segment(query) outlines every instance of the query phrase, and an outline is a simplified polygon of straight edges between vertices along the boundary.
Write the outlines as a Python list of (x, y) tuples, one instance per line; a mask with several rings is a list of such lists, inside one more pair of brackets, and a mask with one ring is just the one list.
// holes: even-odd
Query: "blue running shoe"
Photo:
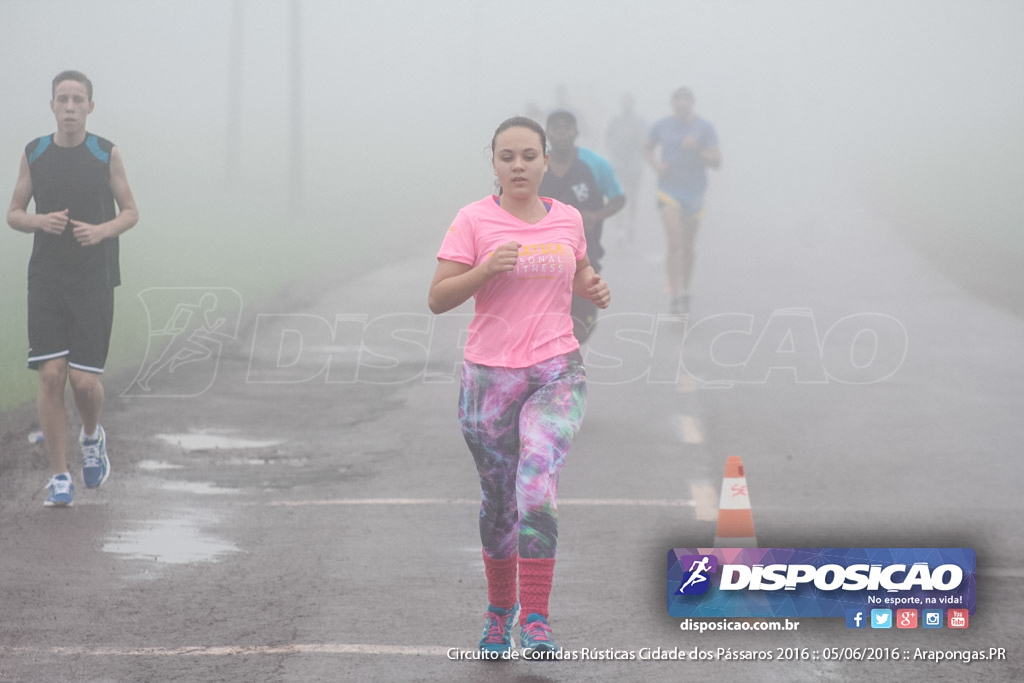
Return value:
[(83, 478), (87, 488), (97, 488), (105, 482), (110, 472), (110, 466), (105, 444), (105, 433), (102, 426), (97, 426), (98, 439), (86, 440), (83, 432), (80, 437), (80, 442), (83, 459)]
[(73, 499), (74, 487), (69, 474), (61, 474), (53, 476), (45, 488), (50, 491), (44, 502), (44, 507), (71, 507), (73, 504)]
[(506, 610), (489, 605), (488, 609), (485, 614), (486, 622), (479, 645), (480, 650), (491, 655), (496, 659), (511, 652), (512, 648), (512, 629), (519, 610), (518, 603), (510, 609)]
[(539, 614), (531, 613), (522, 628), (521, 637), (522, 655), (527, 659), (552, 659), (559, 648), (552, 638), (551, 629), (544, 617)]

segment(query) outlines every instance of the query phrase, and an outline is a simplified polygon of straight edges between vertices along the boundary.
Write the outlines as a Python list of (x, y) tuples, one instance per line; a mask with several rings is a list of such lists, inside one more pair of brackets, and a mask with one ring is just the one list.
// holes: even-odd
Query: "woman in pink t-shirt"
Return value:
[(460, 397), (460, 423), (480, 476), (482, 495), (480, 530), (490, 603), (479, 648), (495, 659), (512, 651), (512, 627), (518, 611), (523, 652), (530, 658), (547, 658), (557, 651), (547, 619), (557, 540), (557, 481), (570, 445), (580, 426), (586, 403), (586, 378), (570, 313), (573, 292), (606, 309), (611, 299), (608, 287), (587, 261), (583, 224), (578, 210), (537, 194), (547, 163), (545, 130), (532, 119), (517, 116), (500, 124), (492, 140), (492, 163), (500, 191), (460, 210), (443, 241), (429, 295), (429, 308), (438, 315), (475, 298), (475, 312), (466, 346)]

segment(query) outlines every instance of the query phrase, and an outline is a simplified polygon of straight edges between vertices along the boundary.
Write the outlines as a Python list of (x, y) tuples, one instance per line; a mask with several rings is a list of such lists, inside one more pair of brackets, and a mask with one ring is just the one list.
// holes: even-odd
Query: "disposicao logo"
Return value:
[[(870, 611), (900, 608), (922, 615), (925, 608), (955, 608), (970, 614), (975, 609), (976, 559), (973, 549), (959, 548), (682, 548), (668, 552), (668, 612), (675, 617), (846, 617), (848, 627), (861, 628), (853, 619), (856, 612), (862, 612), (865, 620)], [(871, 619), (871, 626), (893, 628), (891, 614), (887, 626), (880, 626)], [(912, 626), (908, 622), (903, 628), (918, 628), (916, 620)]]
[(678, 591), (679, 595), (703, 595), (711, 584), (710, 575), (715, 573), (718, 567), (718, 559), (713, 555), (692, 555), (679, 558), (681, 564), (689, 567), (684, 577), (683, 582)]
[[(775, 564), (764, 566), (727, 565), (723, 567), (720, 590), (738, 590), (742, 589), (754, 591), (794, 590), (801, 584), (812, 584), (821, 591), (829, 591), (841, 589), (849, 591), (872, 590), (900, 591), (919, 587), (923, 590), (951, 590), (959, 586), (963, 579), (963, 571), (958, 565), (944, 564), (931, 571), (926, 563), (916, 563), (909, 568), (904, 564), (880, 565), (858, 564), (845, 567), (837, 564), (818, 566), (807, 564)], [(903, 579), (896, 580), (897, 575)]]

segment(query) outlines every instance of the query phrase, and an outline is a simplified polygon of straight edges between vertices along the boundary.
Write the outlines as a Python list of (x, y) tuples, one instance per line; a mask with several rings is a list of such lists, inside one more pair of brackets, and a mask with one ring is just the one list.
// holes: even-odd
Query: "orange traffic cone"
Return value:
[(743, 465), (740, 456), (729, 456), (727, 460), (721, 493), (714, 547), (757, 547), (752, 513)]

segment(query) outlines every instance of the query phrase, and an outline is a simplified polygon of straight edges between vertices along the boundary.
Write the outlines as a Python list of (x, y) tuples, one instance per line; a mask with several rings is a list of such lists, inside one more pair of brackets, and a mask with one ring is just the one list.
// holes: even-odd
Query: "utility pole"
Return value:
[(302, 113), (301, 24), (300, 0), (290, 0), (290, 95), (289, 174), (289, 208), (294, 213), (301, 213), (303, 205), (303, 146)]
[(242, 28), (243, 0), (233, 0), (231, 7), (231, 18), (229, 44), (228, 82), (225, 91), (228, 97), (225, 137), (226, 145), (226, 180), (229, 188), (238, 187), (240, 175), (241, 125), (240, 127), (242, 87), (242, 47), (243, 33)]

